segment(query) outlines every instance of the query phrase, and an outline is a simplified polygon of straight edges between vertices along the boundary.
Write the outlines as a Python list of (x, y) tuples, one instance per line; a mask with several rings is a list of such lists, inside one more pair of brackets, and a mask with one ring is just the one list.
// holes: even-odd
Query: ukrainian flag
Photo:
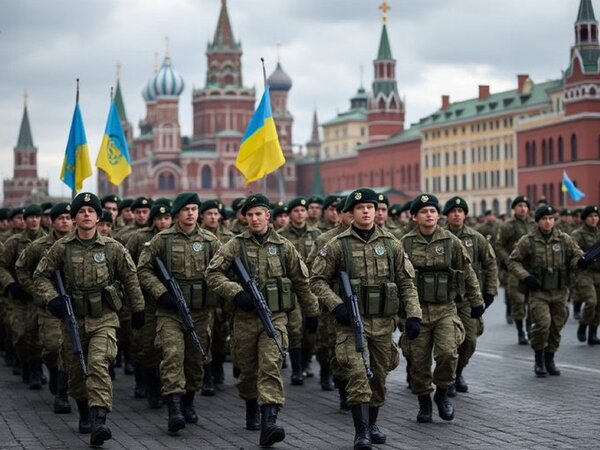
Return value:
[(279, 143), (276, 127), (272, 115), (269, 92), (269, 88), (267, 87), (243, 137), (235, 165), (243, 174), (246, 178), (245, 185), (260, 179), (266, 175), (274, 171), (285, 163), (285, 159)]
[(86, 136), (78, 102), (77, 101), (75, 108), (64, 159), (60, 179), (76, 193), (82, 189), (83, 180), (91, 176), (92, 172), (88, 149)]
[(578, 189), (570, 179), (565, 171), (563, 171), (562, 189), (561, 190), (568, 193), (570, 197), (573, 201), (578, 202), (586, 196), (582, 191)]
[(109, 181), (116, 186), (120, 185), (125, 178), (131, 173), (131, 162), (125, 137), (119, 116), (114, 101), (112, 101), (102, 142), (96, 162), (96, 166), (105, 172)]

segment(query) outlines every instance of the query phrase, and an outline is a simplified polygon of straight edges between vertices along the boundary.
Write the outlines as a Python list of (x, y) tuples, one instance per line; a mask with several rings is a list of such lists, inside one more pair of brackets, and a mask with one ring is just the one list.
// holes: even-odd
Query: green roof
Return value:
[[(583, 68), (582, 66), (583, 73), (596, 73), (600, 72), (600, 47), (598, 48), (579, 48), (575, 51), (577, 51), (581, 57)], [(567, 75), (571, 75), (572, 71), (572, 63), (567, 70)]]
[(218, 132), (214, 135), (217, 137), (236, 137), (240, 138), (244, 135), (243, 134), (237, 131), (233, 130), (223, 130)]
[(27, 107), (25, 105), (19, 133), (17, 145), (14, 149), (29, 149), (34, 148), (29, 120), (28, 115)]
[(117, 80), (116, 91), (115, 89), (114, 99), (115, 105), (119, 115), (120, 120), (123, 122), (127, 122), (127, 119), (124, 104), (119, 80)]
[(560, 79), (532, 85), (534, 86), (529, 94), (521, 94), (518, 89), (512, 90), (490, 95), (481, 101), (477, 98), (450, 104), (446, 110), (440, 109), (432, 114), (421, 119), (419, 123), (421, 128), (444, 125), (456, 122), (472, 119), (478, 117), (485, 117), (494, 114), (498, 114), (507, 113), (545, 103), (549, 101), (549, 96), (548, 91), (562, 86), (563, 81)]
[(387, 32), (387, 28), (385, 24), (383, 24), (379, 47), (377, 60), (389, 60), (393, 59), (392, 56), (391, 49)]
[(182, 149), (181, 155), (186, 158), (193, 157), (212, 158), (216, 158), (217, 156), (217, 152), (213, 150), (203, 150), (191, 148), (185, 148), (187, 149)]
[(591, 0), (581, 0), (580, 4), (577, 18), (577, 22), (583, 22), (596, 21), (595, 17), (593, 7)]
[(321, 126), (327, 126), (339, 124), (348, 122), (357, 121), (367, 121), (367, 110), (363, 108), (356, 108), (346, 112), (340, 113), (334, 118), (328, 121), (321, 124)]

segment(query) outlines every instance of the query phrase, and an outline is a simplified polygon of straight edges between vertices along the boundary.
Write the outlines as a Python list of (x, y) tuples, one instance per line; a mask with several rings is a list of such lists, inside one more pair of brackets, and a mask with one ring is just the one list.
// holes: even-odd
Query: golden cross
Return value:
[(382, 4), (379, 7), (379, 8), (382, 12), (383, 16), (383, 23), (385, 24), (387, 20), (387, 13), (391, 8), (387, 2), (387, 0), (384, 0)]

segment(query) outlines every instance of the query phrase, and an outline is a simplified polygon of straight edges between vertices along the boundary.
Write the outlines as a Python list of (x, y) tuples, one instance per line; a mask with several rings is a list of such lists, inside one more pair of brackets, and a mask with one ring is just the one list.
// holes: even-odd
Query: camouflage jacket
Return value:
[(129, 239), (126, 242), (126, 247), (131, 255), (132, 259), (136, 265), (139, 261), (139, 258), (144, 246), (149, 245), (150, 240), (159, 232), (154, 226), (138, 229), (137, 231), (130, 235)]
[(234, 219), (231, 223), (230, 228), (229, 226), (229, 231), (235, 235), (237, 235), (241, 234), (245, 231), (247, 230), (247, 225), (242, 224), (238, 219)]
[(313, 244), (306, 259), (306, 264), (310, 269), (320, 249), (325, 246), (325, 244), (338, 235), (349, 228), (343, 221), (339, 221), (341, 222), (334, 228), (326, 232), (319, 235)]
[(45, 232), (40, 228), (40, 230), (34, 233), (26, 231), (14, 234), (4, 243), (4, 248), (0, 255), (0, 286), (4, 291), (10, 283), (18, 282), (15, 264), (21, 254), (29, 244), (41, 237), (45, 236)]
[(303, 228), (297, 229), (290, 224), (277, 232), (291, 242), (292, 242), (304, 260), (306, 261), (312, 247), (319, 235), (321, 235), (321, 231), (315, 227), (305, 225)]
[(232, 239), (235, 235), (234, 233), (222, 225), (220, 224), (216, 229), (212, 229), (205, 226), (201, 224), (201, 228), (210, 232), (216, 236), (221, 243), (225, 243)]
[(498, 232), (495, 249), (498, 261), (502, 265), (508, 266), (509, 257), (519, 239), (536, 228), (535, 222), (528, 216), (525, 221), (516, 218), (513, 218), (504, 223), (499, 227)]
[(497, 239), (500, 223), (497, 221), (492, 223), (486, 222), (481, 224), (475, 227), (475, 230), (482, 234), (490, 244), (495, 251), (496, 249), (496, 245)]

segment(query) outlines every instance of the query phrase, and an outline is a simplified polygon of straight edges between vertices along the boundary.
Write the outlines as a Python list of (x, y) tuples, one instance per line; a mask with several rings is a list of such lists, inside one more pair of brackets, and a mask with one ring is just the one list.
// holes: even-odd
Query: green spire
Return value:
[(120, 81), (121, 80), (117, 79), (117, 83), (114, 98), (115, 105), (119, 115), (120, 120), (123, 122), (127, 122), (127, 119), (124, 104), (121, 90), (120, 85)]
[(391, 49), (387, 32), (387, 28), (384, 23), (382, 30), (379, 47), (377, 60), (389, 60), (393, 59), (392, 56)]
[(591, 0), (581, 0), (579, 8), (578, 15), (576, 22), (590, 22), (590, 21), (594, 22), (596, 21), (594, 13), (593, 6)]
[(235, 42), (233, 35), (232, 29), (228, 14), (226, 0), (221, 0), (222, 4), (217, 26), (212, 44), (209, 44), (209, 48), (228, 49), (239, 49), (239, 44)]
[(29, 149), (34, 148), (31, 132), (30, 124), (28, 116), (27, 106), (25, 104), (23, 116), (21, 124), (20, 129), (17, 146), (16, 145), (15, 149)]

